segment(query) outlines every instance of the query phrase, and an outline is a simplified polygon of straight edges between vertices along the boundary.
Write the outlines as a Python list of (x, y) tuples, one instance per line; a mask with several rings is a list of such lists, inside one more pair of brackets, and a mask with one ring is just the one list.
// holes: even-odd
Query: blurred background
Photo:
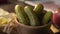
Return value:
[[(14, 7), (16, 4), (21, 4), (22, 6), (25, 6), (25, 5), (31, 5), (31, 6), (34, 6), (35, 4), (40, 3), (44, 5), (45, 9), (52, 10), (52, 11), (60, 7), (60, 0), (0, 0), (0, 8), (4, 9), (5, 10), (10, 12), (13, 12), (14, 11)], [(57, 29), (55, 29), (55, 27), (51, 29), (54, 30), (54, 32), (58, 31)], [(53, 27), (53, 26), (52, 26)], [(55, 30), (54, 30), (55, 29)]]

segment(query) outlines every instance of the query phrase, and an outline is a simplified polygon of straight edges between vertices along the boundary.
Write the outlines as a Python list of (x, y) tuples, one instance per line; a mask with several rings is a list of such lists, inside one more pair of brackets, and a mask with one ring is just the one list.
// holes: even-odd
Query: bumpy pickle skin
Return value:
[(45, 7), (41, 4), (36, 4), (33, 10), (34, 11), (38, 14), (41, 13), (42, 13), (42, 12), (44, 8)]
[(36, 14), (31, 7), (27, 6), (25, 6), (24, 9), (29, 18), (30, 22), (31, 27), (32, 26), (36, 26), (40, 25), (40, 23)]
[(16, 5), (15, 7), (15, 11), (17, 15), (17, 17), (20, 23), (24, 24), (29, 25), (29, 20), (27, 15), (24, 11), (24, 10), (20, 5)]
[(47, 24), (48, 22), (52, 17), (53, 13), (51, 11), (47, 11), (43, 18), (42, 22), (44, 23), (42, 24)]

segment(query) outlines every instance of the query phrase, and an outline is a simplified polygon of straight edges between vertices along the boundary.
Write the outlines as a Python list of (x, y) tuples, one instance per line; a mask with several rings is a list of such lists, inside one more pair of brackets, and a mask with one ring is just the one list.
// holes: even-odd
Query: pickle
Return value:
[(29, 18), (30, 22), (31, 27), (32, 26), (36, 26), (40, 25), (37, 15), (33, 10), (31, 7), (27, 6), (25, 6), (24, 9)]
[(17, 15), (18, 21), (23, 24), (29, 25), (29, 20), (27, 15), (23, 9), (20, 5), (16, 5), (15, 7), (15, 11)]
[(42, 13), (42, 12), (44, 8), (45, 7), (41, 4), (36, 4), (33, 10), (34, 11), (38, 14), (41, 13)]
[(51, 18), (53, 14), (51, 11), (47, 11), (43, 18), (42, 23), (43, 21), (43, 25), (44, 24), (48, 23)]

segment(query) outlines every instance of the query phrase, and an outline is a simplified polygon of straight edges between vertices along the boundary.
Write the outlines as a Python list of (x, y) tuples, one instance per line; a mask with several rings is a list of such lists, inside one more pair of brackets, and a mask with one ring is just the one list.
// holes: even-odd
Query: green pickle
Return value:
[(15, 7), (15, 11), (17, 15), (17, 17), (20, 23), (24, 24), (29, 25), (29, 20), (27, 15), (24, 11), (22, 7), (20, 5), (16, 5)]
[(42, 19), (44, 15), (46, 12), (44, 10), (44, 6), (41, 4), (36, 4), (33, 10), (34, 11), (36, 12), (40, 22), (40, 25), (42, 25)]
[(51, 11), (48, 11), (44, 10), (44, 6), (41, 4), (37, 4), (33, 7), (35, 8), (29, 6), (25, 6), (23, 9), (20, 5), (16, 5), (15, 7), (15, 11), (17, 16), (18, 22), (26, 25), (35, 26), (40, 26), (44, 24), (46, 24), (50, 21), (53, 14)]
[(30, 22), (30, 25), (33, 26), (38, 26), (39, 24), (40, 23), (36, 14), (31, 7), (27, 6), (25, 6), (24, 9), (29, 18)]
[(33, 10), (34, 11), (38, 14), (41, 13), (42, 13), (42, 12), (44, 8), (45, 7), (41, 4), (36, 4)]
[(52, 17), (53, 13), (51, 11), (47, 11), (43, 18), (42, 23), (44, 24), (48, 23), (48, 22)]

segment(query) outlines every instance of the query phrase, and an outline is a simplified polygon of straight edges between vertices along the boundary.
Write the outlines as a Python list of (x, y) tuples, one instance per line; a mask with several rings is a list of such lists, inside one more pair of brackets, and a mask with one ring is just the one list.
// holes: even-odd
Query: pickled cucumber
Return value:
[(20, 5), (16, 5), (15, 7), (15, 11), (17, 15), (17, 17), (20, 23), (28, 25), (29, 24), (29, 20), (27, 15), (23, 9)]
[(31, 7), (27, 6), (25, 6), (24, 9), (29, 18), (30, 22), (31, 27), (32, 26), (35, 26), (40, 25), (37, 15), (33, 10)]
[(36, 4), (33, 10), (34, 11), (38, 14), (41, 13), (42, 13), (42, 12), (44, 8), (45, 7), (41, 4)]
[(51, 18), (53, 13), (51, 11), (47, 11), (43, 18), (42, 23), (43, 21), (43, 24), (49, 23), (48, 22)]

